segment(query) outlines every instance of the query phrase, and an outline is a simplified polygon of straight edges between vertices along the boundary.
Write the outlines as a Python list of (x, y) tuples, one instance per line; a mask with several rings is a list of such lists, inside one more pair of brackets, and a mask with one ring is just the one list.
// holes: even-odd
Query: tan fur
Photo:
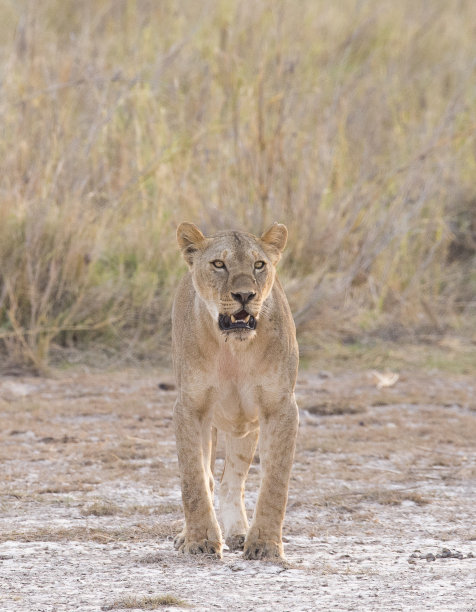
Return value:
[[(241, 232), (225, 231), (206, 238), (194, 224), (182, 223), (177, 230), (178, 242), (190, 270), (179, 285), (173, 308), (173, 356), (178, 389), (174, 417), (185, 520), (184, 530), (175, 540), (175, 547), (186, 553), (206, 553), (221, 556), (222, 546), (221, 530), (213, 508), (213, 467), (217, 429), (226, 433), (226, 460), (219, 495), (226, 544), (232, 549), (244, 549), (244, 557), (250, 559), (283, 558), (282, 529), (298, 424), (298, 413), (294, 395), (298, 356), (295, 327), (285, 295), (275, 274), (275, 267), (286, 244), (287, 232), (285, 226), (275, 223), (260, 238)], [(261, 486), (252, 522), (249, 528), (244, 505), (244, 485), (260, 434)], [(244, 309), (256, 319), (256, 329), (220, 330), (218, 316), (236, 314), (242, 307), (237, 300), (240, 295), (249, 300)], [(223, 262), (224, 267), (218, 270), (212, 262)]]

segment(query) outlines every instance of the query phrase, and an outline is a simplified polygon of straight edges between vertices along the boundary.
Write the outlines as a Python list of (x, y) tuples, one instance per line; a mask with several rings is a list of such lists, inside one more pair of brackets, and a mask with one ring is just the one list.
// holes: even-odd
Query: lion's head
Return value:
[(235, 231), (225, 231), (206, 237), (193, 223), (181, 223), (177, 230), (177, 239), (185, 260), (190, 268), (194, 287), (217, 326), (225, 336), (243, 340), (251, 338), (255, 335), (266, 300), (272, 288), (275, 278), (275, 267), (285, 247), (287, 239), (287, 230), (284, 225), (275, 223), (259, 238), (247, 233)]

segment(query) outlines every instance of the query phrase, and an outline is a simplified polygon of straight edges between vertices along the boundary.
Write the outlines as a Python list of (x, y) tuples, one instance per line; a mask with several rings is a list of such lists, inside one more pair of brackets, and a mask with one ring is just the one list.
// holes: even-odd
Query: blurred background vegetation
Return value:
[(291, 236), (280, 270), (297, 323), (303, 357), (327, 342), (359, 343), (367, 337), (402, 342), (457, 336), (474, 345), (476, 310), (476, 3), (472, 0), (341, 0), (201, 0), (0, 0), (0, 360), (4, 371), (28, 368), (43, 372), (49, 364), (74, 363), (92, 354), (98, 363), (125, 363), (168, 359), (171, 305), (176, 284), (185, 269), (176, 247), (175, 226), (182, 220), (194, 221), (206, 232), (232, 227), (259, 233), (274, 220), (287, 224)]

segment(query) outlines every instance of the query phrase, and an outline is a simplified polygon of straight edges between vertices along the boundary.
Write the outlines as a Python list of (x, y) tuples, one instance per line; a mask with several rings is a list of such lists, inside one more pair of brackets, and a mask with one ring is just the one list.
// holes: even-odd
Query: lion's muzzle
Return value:
[(223, 314), (219, 314), (218, 323), (220, 329), (225, 332), (230, 332), (236, 330), (249, 330), (251, 331), (256, 329), (257, 322), (254, 316), (250, 314), (244, 309), (243, 309), (237, 313), (231, 315)]

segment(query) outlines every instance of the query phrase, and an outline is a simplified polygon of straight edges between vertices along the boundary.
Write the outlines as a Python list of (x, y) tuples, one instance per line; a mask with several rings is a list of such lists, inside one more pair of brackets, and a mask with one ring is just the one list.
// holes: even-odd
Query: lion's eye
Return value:
[(211, 262), (214, 267), (218, 269), (222, 269), (225, 268), (225, 265), (223, 261), (219, 260), (215, 260)]
[(254, 265), (255, 269), (261, 269), (265, 266), (265, 262), (263, 261), (256, 261)]

